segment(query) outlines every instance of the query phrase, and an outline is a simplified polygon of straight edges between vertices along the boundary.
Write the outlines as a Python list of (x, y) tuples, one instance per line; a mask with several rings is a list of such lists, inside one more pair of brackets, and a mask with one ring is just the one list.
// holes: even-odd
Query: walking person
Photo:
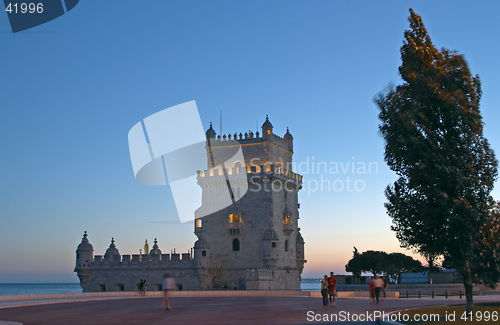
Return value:
[(330, 306), (336, 306), (336, 300), (335, 298), (336, 294), (336, 290), (337, 280), (334, 278), (333, 273), (334, 272), (330, 272), (330, 276), (328, 279), (328, 283), (329, 287), (328, 290), (329, 302)]
[(375, 279), (372, 278), (370, 281), (369, 286), (369, 290), (370, 304), (374, 304), (375, 302)]
[(175, 280), (168, 274), (164, 274), (164, 279), (162, 283), (162, 289), (164, 292), (164, 297), (162, 302), (161, 309), (170, 310), (171, 308), (169, 299), (170, 293), (174, 288), (175, 286)]
[(323, 299), (323, 305), (325, 308), (328, 304), (328, 295), (329, 285), (328, 276), (324, 274), (324, 278), (321, 282), (321, 292)]
[(141, 295), (144, 296), (146, 295), (147, 285), (147, 281), (145, 280), (143, 280), (143, 284), (141, 292)]
[(374, 288), (376, 300), (377, 304), (379, 304), (380, 294), (382, 291), (384, 286), (384, 282), (377, 274), (374, 281)]

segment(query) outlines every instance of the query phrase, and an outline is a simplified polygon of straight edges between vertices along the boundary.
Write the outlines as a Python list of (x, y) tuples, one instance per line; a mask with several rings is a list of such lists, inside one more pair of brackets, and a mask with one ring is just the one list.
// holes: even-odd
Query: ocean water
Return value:
[[(8, 295), (31, 294), (62, 293), (75, 293), (82, 292), (82, 289), (79, 283), (14, 283), (10, 284), (0, 284), (0, 295)], [(320, 279), (304, 279), (301, 283), (301, 290), (306, 291), (320, 291)]]
[(313, 278), (303, 278), (301, 282), (301, 290), (304, 291), (320, 291), (321, 287), (321, 279)]
[(82, 289), (79, 283), (11, 283), (7, 284), (0, 284), (0, 295), (8, 295), (31, 294), (61, 293), (75, 293), (82, 292)]

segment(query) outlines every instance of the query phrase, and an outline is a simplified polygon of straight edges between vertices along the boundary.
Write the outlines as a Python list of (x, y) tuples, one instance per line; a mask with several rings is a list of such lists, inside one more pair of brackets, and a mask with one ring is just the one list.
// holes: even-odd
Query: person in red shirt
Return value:
[(370, 299), (370, 304), (371, 304), (375, 302), (375, 279), (371, 279), (370, 284), (370, 288), (369, 286), (371, 301)]
[(333, 276), (333, 272), (330, 272), (330, 276), (328, 279), (328, 293), (330, 306), (336, 306), (336, 298), (335, 300), (336, 293), (336, 289), (337, 281)]

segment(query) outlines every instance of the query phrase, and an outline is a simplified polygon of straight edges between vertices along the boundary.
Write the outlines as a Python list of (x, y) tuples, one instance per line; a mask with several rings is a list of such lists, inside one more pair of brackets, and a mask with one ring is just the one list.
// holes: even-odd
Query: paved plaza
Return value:
[[(337, 299), (337, 307), (322, 307), (321, 297), (289, 296), (252, 296), (248, 297), (172, 297), (172, 309), (168, 311), (160, 309), (161, 297), (93, 298), (86, 298), (82, 300), (60, 301), (29, 301), (0, 303), (0, 320), (19, 322), (25, 324), (62, 324), (67, 325), (90, 324), (239, 324), (298, 324), (331, 323), (335, 316), (341, 324), (378, 324), (370, 318), (379, 313), (426, 306), (452, 304), (463, 304), (465, 300), (455, 297), (448, 299), (388, 299), (378, 304), (370, 304), (368, 299)], [(500, 302), (500, 296), (477, 296), (475, 302)], [(323, 321), (327, 316), (329, 321)]]

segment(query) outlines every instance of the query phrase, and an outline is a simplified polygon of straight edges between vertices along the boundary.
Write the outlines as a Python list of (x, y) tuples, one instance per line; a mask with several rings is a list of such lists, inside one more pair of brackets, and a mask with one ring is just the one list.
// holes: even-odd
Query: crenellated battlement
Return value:
[(218, 146), (230, 144), (231, 142), (236, 141), (242, 145), (246, 144), (250, 144), (269, 141), (283, 147), (289, 147), (291, 143), (291, 139), (286, 139), (276, 134), (272, 133), (264, 138), (258, 131), (256, 133), (250, 132), (251, 133), (245, 132), (244, 134), (240, 133), (228, 134), (229, 135), (224, 134), (223, 136), (219, 135), (213, 138), (209, 138), (211, 146)]
[(167, 267), (171, 267), (173, 266), (178, 267), (182, 265), (191, 266), (193, 261), (192, 255), (189, 253), (175, 253), (171, 254), (162, 254), (152, 255), (148, 254), (118, 255), (105, 257), (101, 255), (95, 255), (93, 264), (94, 268), (107, 268), (111, 266), (120, 268), (139, 267), (145, 267), (153, 265), (159, 265)]
[(259, 132), (258, 131), (254, 134), (253, 132), (249, 131), (250, 132), (245, 132), (243, 135), (240, 131), (239, 135), (237, 132), (233, 134), (223, 135), (219, 135), (215, 138), (213, 138), (217, 141), (229, 141), (233, 140), (239, 141), (243, 140), (262, 139)]
[(214, 168), (202, 171), (198, 171), (198, 183), (206, 181), (225, 181), (225, 172), (228, 176), (230, 181), (239, 179), (238, 177), (232, 177), (229, 175), (247, 175), (247, 179), (254, 177), (265, 178), (278, 178), (295, 182), (299, 186), (302, 182), (302, 175), (293, 172), (278, 165), (265, 164), (263, 165), (259, 165), (242, 167), (224, 168)]

